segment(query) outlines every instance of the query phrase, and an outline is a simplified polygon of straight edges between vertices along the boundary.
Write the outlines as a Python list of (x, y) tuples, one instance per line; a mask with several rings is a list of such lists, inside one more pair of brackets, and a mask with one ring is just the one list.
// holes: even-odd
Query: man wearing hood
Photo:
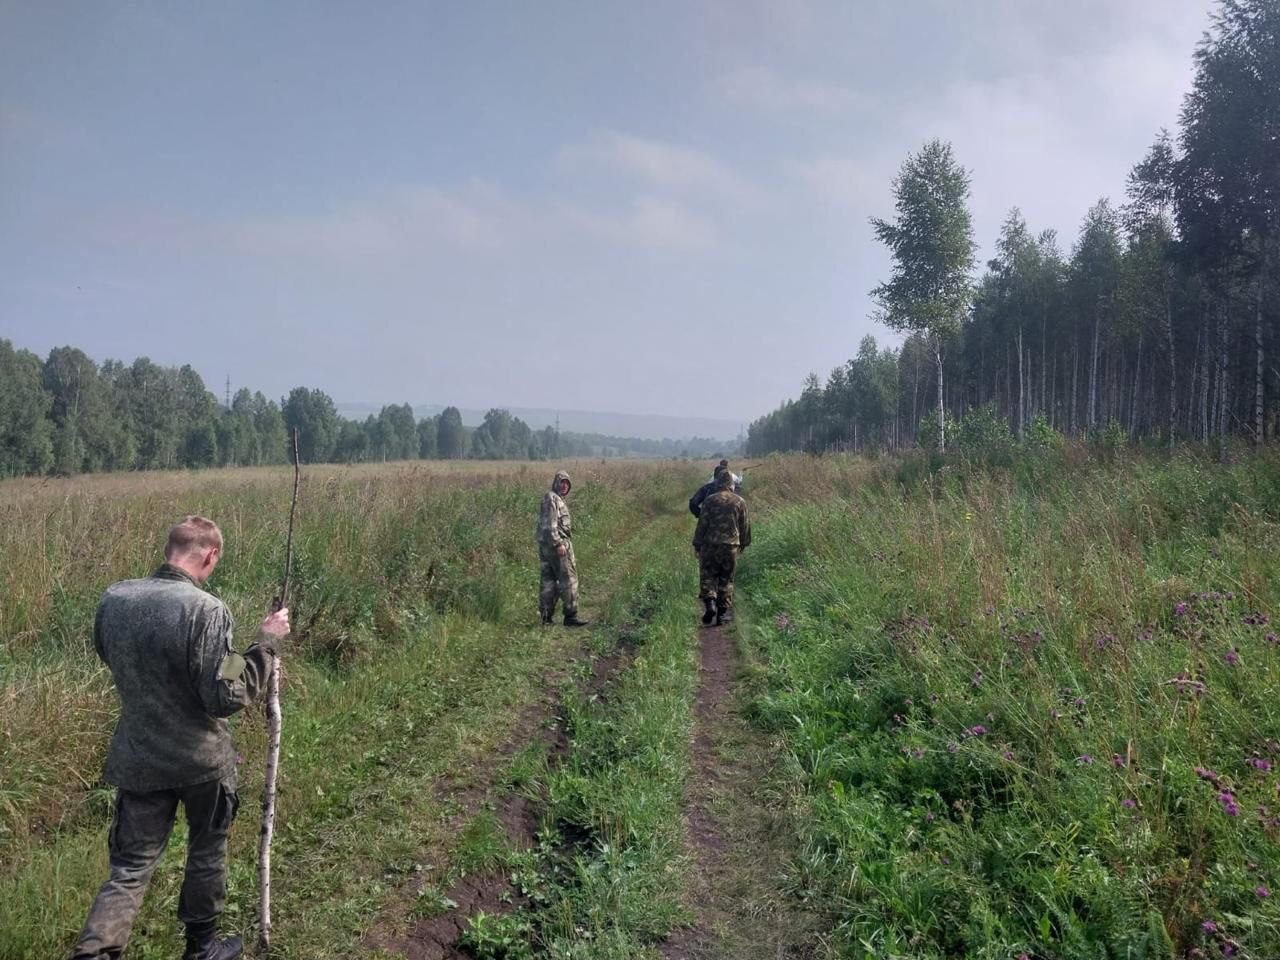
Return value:
[(693, 544), (700, 566), (700, 597), (704, 604), (703, 624), (709, 625), (714, 621), (717, 626), (731, 621), (737, 556), (751, 544), (751, 530), (744, 499), (733, 491), (733, 474), (725, 467), (716, 476), (717, 491), (702, 502)]
[(558, 600), (562, 602), (564, 613), (564, 625), (572, 627), (586, 626), (588, 622), (579, 618), (577, 612), (578, 581), (571, 537), (571, 516), (565, 500), (572, 486), (568, 472), (560, 471), (555, 474), (551, 488), (542, 501), (536, 537), (540, 556), (540, 612), (543, 625), (551, 625)]

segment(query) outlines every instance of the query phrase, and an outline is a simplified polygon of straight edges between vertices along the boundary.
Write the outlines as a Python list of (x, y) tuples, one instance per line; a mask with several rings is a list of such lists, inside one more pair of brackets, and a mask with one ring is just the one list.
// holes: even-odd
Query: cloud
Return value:
[(792, 168), (813, 194), (823, 202), (845, 208), (865, 216), (883, 210), (890, 202), (891, 181), (895, 171), (893, 163), (879, 155), (857, 156), (825, 154), (810, 160), (796, 162)]
[(727, 202), (742, 210), (759, 209), (767, 203), (763, 191), (708, 153), (687, 146), (615, 132), (607, 132), (586, 143), (562, 148), (558, 159), (561, 166), (569, 170), (596, 166), (644, 181), (651, 186), (671, 193), (692, 194)]
[(387, 262), (412, 260), (443, 248), (474, 253), (495, 253), (529, 229), (535, 220), (529, 208), (493, 185), (480, 181), (471, 181), (453, 190), (431, 187), (408, 187), (374, 196), (327, 213), (308, 216), (263, 218), (240, 222), (230, 229), (231, 244), (243, 252), (258, 256), (306, 257), (341, 262), (372, 260)]
[(719, 232), (714, 223), (679, 204), (663, 198), (648, 195), (637, 197), (626, 210), (620, 213), (603, 214), (572, 206), (562, 207), (565, 220), (589, 235), (618, 242), (628, 242), (656, 248), (683, 251), (707, 251), (718, 245)]
[(722, 75), (712, 82), (711, 89), (719, 98), (734, 104), (766, 112), (788, 112), (805, 111), (832, 112), (865, 105), (866, 98), (850, 86), (785, 76), (768, 67), (755, 66), (742, 68)]
[(1174, 128), (1182, 93), (1190, 84), (1190, 63), (1178, 48), (1142, 37), (1090, 55), (1052, 57), (1034, 68), (983, 79), (956, 80), (900, 111), (875, 139), (793, 163), (792, 168), (816, 199), (861, 217), (892, 214), (891, 183), (903, 160), (934, 136), (952, 143), (957, 160), (972, 172), (975, 239), (988, 249), (1010, 207), (1018, 205), (1034, 229), (1056, 228), (1067, 250), (1088, 207), (1102, 195), (1122, 202), (1126, 173), (1144, 154), (1162, 122)]

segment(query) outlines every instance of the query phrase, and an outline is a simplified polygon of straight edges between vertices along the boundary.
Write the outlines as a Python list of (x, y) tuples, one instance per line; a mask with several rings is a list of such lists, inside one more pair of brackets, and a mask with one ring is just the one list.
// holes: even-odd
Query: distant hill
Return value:
[[(560, 429), (567, 432), (656, 440), (666, 439), (681, 440), (698, 436), (732, 442), (744, 431), (745, 424), (735, 421), (703, 417), (679, 417), (655, 415), (502, 407), (536, 431), (555, 424), (558, 416)], [(381, 410), (383, 403), (337, 403), (337, 410), (342, 416), (353, 419), (362, 419)], [(460, 409), (465, 426), (476, 427), (483, 421), (486, 410)], [(420, 418), (437, 414), (445, 408), (441, 404), (412, 404), (415, 416)]]

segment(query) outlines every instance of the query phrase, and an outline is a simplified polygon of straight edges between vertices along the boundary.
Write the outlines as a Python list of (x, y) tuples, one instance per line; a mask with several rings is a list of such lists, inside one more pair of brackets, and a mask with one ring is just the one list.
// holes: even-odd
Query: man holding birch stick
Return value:
[(170, 530), (163, 564), (148, 578), (118, 582), (107, 589), (98, 609), (94, 631), (96, 651), (110, 669), (121, 702), (121, 716), (107, 757), (105, 778), (119, 789), (109, 841), (111, 871), (91, 909), (71, 960), (115, 960), (121, 956), (154, 869), (164, 851), (181, 803), (189, 825), (188, 852), (177, 916), (186, 926), (185, 960), (234, 960), (243, 950), (240, 937), (217, 938), (217, 926), (226, 898), (226, 840), (238, 806), (235, 750), (226, 720), (264, 692), (273, 662), (290, 630), (287, 607), (265, 617), (254, 642), (242, 655), (232, 649), (233, 618), (225, 604), (202, 589), (221, 557), (223, 538), (217, 525), (204, 517), (188, 516)]

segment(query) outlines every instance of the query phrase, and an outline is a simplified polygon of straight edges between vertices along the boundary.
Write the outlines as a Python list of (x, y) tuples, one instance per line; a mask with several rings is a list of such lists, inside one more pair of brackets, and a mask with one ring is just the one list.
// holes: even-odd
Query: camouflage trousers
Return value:
[(189, 830), (185, 875), (178, 904), (178, 918), (189, 927), (206, 928), (215, 926), (226, 900), (226, 853), (228, 832), (239, 805), (234, 783), (215, 780), (183, 788), (143, 793), (119, 790), (109, 836), (110, 876), (97, 895), (70, 960), (115, 960), (123, 954), (136, 916), (153, 873), (167, 845), (180, 803), (184, 807)]
[(565, 542), (566, 554), (561, 558), (553, 545), (539, 544), (540, 562), (540, 610), (547, 618), (554, 614), (558, 599), (562, 603), (565, 616), (576, 614), (578, 604), (578, 579), (572, 542)]
[(734, 577), (739, 549), (733, 545), (709, 544), (703, 546), (699, 553), (700, 575), (700, 599), (718, 599), (721, 610), (731, 608), (733, 604), (734, 588)]

